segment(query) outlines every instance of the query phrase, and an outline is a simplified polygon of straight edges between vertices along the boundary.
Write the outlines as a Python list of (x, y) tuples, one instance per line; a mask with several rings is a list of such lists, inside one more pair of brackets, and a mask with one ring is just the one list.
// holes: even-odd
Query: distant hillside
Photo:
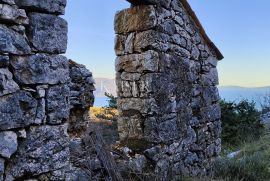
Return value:
[(115, 81), (114, 79), (100, 78), (95, 78), (96, 85), (95, 83), (96, 91), (94, 93), (96, 98), (97, 97), (106, 97), (104, 96), (105, 92), (112, 94), (115, 96), (116, 96), (116, 86)]
[(220, 86), (219, 89), (220, 94), (221, 98), (222, 98), (229, 101), (235, 101), (237, 102), (243, 99), (258, 101), (259, 98), (266, 95), (270, 93), (270, 86), (264, 87), (247, 88), (243, 87), (235, 86)]
[[(221, 98), (226, 100), (229, 101), (233, 101), (238, 102), (243, 99), (258, 101), (259, 98), (267, 94), (270, 94), (270, 86), (264, 87), (248, 88), (236, 86), (219, 86), (219, 90)], [(96, 78), (96, 92), (95, 90), (96, 101), (95, 105), (98, 106), (103, 106), (107, 104), (104, 94), (106, 92), (110, 93), (116, 96), (116, 88), (115, 81), (114, 79), (100, 78)]]

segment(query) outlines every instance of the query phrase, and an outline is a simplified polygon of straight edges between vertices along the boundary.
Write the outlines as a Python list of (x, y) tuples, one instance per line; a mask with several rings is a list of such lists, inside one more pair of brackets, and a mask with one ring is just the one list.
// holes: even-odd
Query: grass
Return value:
[(96, 107), (92, 107), (91, 109), (90, 107), (90, 115), (91, 123), (93, 126), (97, 126), (102, 131), (102, 135), (104, 139), (107, 144), (112, 144), (119, 140), (117, 126), (117, 119), (118, 113), (117, 109), (107, 108)]
[(117, 116), (118, 116), (118, 112), (117, 109), (109, 109), (109, 110), (108, 112), (108, 108), (98, 107), (91, 107), (90, 110), (91, 121), (98, 122), (106, 122), (108, 123), (112, 121), (109, 119), (101, 119), (99, 115), (104, 115), (108, 118), (114, 119), (116, 115)]
[(244, 145), (236, 150), (241, 150), (241, 153), (234, 158), (230, 159), (224, 156), (215, 161), (213, 169), (213, 178), (219, 178), (227, 180), (235, 181), (239, 180), (244, 181), (265, 181), (270, 180), (270, 133), (268, 132), (258, 140), (243, 144)]

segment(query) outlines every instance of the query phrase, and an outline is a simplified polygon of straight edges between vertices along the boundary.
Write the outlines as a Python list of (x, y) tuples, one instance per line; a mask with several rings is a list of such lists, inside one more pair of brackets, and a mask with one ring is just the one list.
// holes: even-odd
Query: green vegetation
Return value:
[(260, 122), (260, 112), (256, 109), (255, 104), (255, 102), (249, 102), (246, 100), (244, 100), (237, 104), (232, 102), (225, 102), (223, 99), (220, 104), (221, 105), (222, 117), (222, 139), (223, 147), (237, 147), (242, 144), (254, 140), (258, 139), (263, 132), (264, 128), (264, 127)]
[[(270, 180), (270, 133), (264, 127), (260, 122), (259, 117), (261, 112), (257, 110), (255, 106), (255, 102), (248, 102), (246, 99), (237, 104), (230, 102), (226, 102), (221, 100), (222, 118), (222, 122), (223, 130), (222, 134), (223, 148), (223, 156), (215, 161), (212, 172), (212, 177), (217, 179), (221, 179), (231, 181), (257, 181)], [(228, 151), (241, 151), (232, 158), (227, 158)]]

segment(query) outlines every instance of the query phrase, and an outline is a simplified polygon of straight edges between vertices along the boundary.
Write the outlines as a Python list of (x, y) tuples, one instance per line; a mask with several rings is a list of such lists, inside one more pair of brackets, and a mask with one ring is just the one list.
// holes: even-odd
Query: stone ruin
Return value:
[(217, 62), (224, 57), (207, 36), (196, 16), (186, 0), (129, 0), (133, 7), (117, 12), (115, 19), (115, 30), (117, 34), (115, 48), (117, 56), (116, 63), (116, 81), (118, 89), (118, 104), (120, 115), (118, 123), (120, 140), (128, 145), (143, 145), (137, 149), (137, 153), (143, 153), (147, 161), (153, 165), (155, 173), (160, 175), (161, 180), (178, 175), (205, 176), (211, 168), (211, 160), (219, 155), (221, 148), (221, 141), (220, 137), (221, 129), (221, 114), (219, 104), (219, 95), (217, 87), (218, 81)]
[[(220, 131), (221, 133), (220, 109), (218, 103), (219, 97), (217, 88), (218, 78), (216, 66), (218, 61), (222, 59), (222, 55), (206, 35), (201, 25), (186, 0), (130, 0), (132, 7), (118, 12), (115, 18), (115, 30), (117, 34), (115, 48), (117, 56), (116, 63), (116, 79), (118, 91), (118, 104), (120, 115), (118, 123), (121, 149), (128, 156), (127, 160), (114, 156), (117, 166), (129, 167), (137, 172), (142, 172), (147, 169), (156, 174), (158, 180), (167, 180), (178, 175), (199, 176), (205, 176), (211, 168), (211, 162), (220, 152), (221, 148)], [(64, 14), (66, 0), (0, 0), (0, 180), (8, 181), (17, 180), (84, 180), (73, 173), (79, 170), (70, 163), (71, 158), (70, 145), (83, 136), (89, 121), (88, 112), (94, 101), (94, 81), (91, 73), (86, 68), (63, 56), (67, 47), (67, 22), (59, 16)], [(97, 165), (104, 164), (97, 160), (101, 157), (95, 157), (94, 162), (98, 161)], [(95, 166), (95, 170), (100, 167)]]
[(67, 180), (66, 173), (69, 168), (69, 158), (70, 156), (69, 145), (71, 138), (75, 138), (80, 136), (84, 130), (84, 125), (88, 118), (89, 107), (93, 105), (94, 98), (93, 93), (94, 88), (92, 74), (85, 67), (74, 62), (61, 55), (66, 52), (67, 44), (67, 33), (68, 29), (67, 22), (57, 15), (63, 15), (67, 0), (1, 0), (0, 9), (0, 121), (0, 180), (4, 180), (8, 181), (17, 180), (37, 179), (42, 180)]

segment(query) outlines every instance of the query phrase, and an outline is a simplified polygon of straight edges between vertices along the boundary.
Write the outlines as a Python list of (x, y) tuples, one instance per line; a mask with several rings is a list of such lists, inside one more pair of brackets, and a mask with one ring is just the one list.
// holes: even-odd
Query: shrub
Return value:
[(222, 126), (223, 130), (222, 133), (222, 137), (223, 145), (228, 146), (238, 146), (243, 143), (251, 141), (251, 140), (259, 138), (260, 136), (263, 132), (264, 127), (260, 122), (259, 115), (260, 117), (260, 112), (256, 109), (255, 104), (255, 102), (250, 102), (246, 100), (242, 100), (241, 102), (237, 104), (233, 102), (227, 102), (223, 99), (220, 104), (221, 105), (222, 117)]
[(117, 97), (113, 96), (112, 94), (108, 93), (105, 92), (105, 96), (109, 99), (107, 100), (108, 102), (108, 106), (106, 107), (110, 108), (117, 109)]

